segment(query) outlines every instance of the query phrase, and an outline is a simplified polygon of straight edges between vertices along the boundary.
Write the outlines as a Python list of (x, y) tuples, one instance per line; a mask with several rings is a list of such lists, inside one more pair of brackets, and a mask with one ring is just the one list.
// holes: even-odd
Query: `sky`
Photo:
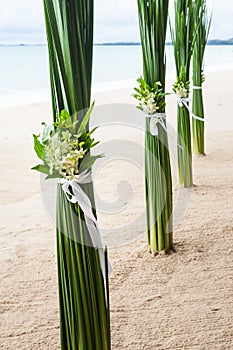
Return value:
[[(9, 2), (5, 0), (0, 0), (0, 44), (18, 44), (22, 43), (31, 44), (42, 44), (46, 43), (44, 25), (43, 0), (12, 0)], [(137, 14), (137, 0), (95, 0), (95, 43), (105, 42), (128, 41), (139, 41), (138, 23)], [(233, 38), (233, 0), (207, 0), (209, 10), (213, 9), (213, 19), (209, 39), (226, 39)], [(170, 0), (170, 13), (173, 14), (173, 0)]]

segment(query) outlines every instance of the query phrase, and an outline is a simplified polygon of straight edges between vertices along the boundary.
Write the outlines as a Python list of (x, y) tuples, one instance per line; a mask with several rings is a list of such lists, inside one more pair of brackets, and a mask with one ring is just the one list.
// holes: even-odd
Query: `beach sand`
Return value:
[[(144, 184), (142, 170), (126, 159), (115, 159), (104, 163), (96, 179), (95, 186), (99, 197), (109, 203), (115, 201), (117, 205), (127, 202), (127, 192), (121, 191), (118, 199), (117, 185), (122, 179), (130, 182), (133, 189), (130, 203), (114, 214), (99, 212), (100, 226), (107, 231), (114, 228), (123, 234), (112, 243), (119, 246), (110, 247), (109, 254), (114, 269), (110, 279), (112, 339), (112, 350), (173, 349), (218, 350), (233, 349), (233, 247), (232, 243), (233, 225), (233, 121), (232, 92), (233, 70), (207, 74), (204, 91), (207, 121), (206, 157), (194, 157), (195, 185), (187, 203), (188, 208), (182, 219), (175, 228), (174, 237), (176, 253), (153, 258), (148, 254), (144, 219), (137, 220), (144, 208)], [(0, 300), (0, 349), (9, 350), (48, 350), (59, 349), (59, 319), (57, 285), (55, 229), (45, 212), (40, 192), (40, 177), (38, 173), (30, 171), (31, 166), (36, 165), (38, 160), (34, 154), (31, 134), (39, 132), (41, 121), (52, 121), (49, 103), (41, 103), (1, 111), (0, 143), (1, 147), (0, 160), (1, 167), (0, 196), (0, 255), (1, 277)], [(143, 132), (132, 128), (109, 125), (96, 132), (103, 144), (118, 139), (123, 142), (126, 138), (143, 150)], [(132, 91), (127, 89), (99, 94), (94, 97), (97, 105), (116, 103), (135, 103), (131, 96)], [(176, 101), (174, 96), (168, 96), (168, 106), (167, 111), (169, 123), (174, 126), (176, 118)], [(176, 174), (174, 174), (174, 194), (183, 193), (176, 183)]]

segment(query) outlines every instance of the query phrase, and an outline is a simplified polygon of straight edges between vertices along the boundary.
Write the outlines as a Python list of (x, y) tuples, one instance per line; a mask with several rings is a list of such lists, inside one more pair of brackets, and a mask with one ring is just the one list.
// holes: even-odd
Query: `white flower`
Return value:
[(67, 141), (69, 141), (72, 135), (71, 134), (68, 130), (64, 131), (62, 133), (62, 140)]
[(175, 92), (178, 98), (187, 98), (188, 96), (188, 89), (186, 89), (185, 84), (182, 82), (180, 82), (176, 85)]
[(155, 114), (159, 108), (154, 101), (155, 100), (150, 99), (146, 104), (142, 105), (142, 108), (143, 112), (149, 115)]
[(188, 94), (188, 92), (186, 88), (182, 87), (178, 88), (176, 90), (176, 95), (180, 98), (187, 98)]
[(152, 115), (156, 113), (159, 108), (157, 105), (156, 100), (156, 94), (154, 93), (148, 93), (147, 97), (145, 98), (141, 98), (140, 105), (144, 113), (146, 113), (148, 115)]
[(86, 152), (83, 147), (84, 142), (78, 143), (77, 137), (72, 139), (72, 135), (68, 130), (60, 132), (55, 132), (50, 137), (46, 146), (45, 155), (45, 162), (49, 167), (49, 172), (52, 176), (54, 172), (58, 172), (63, 177), (70, 180), (75, 178), (78, 174), (79, 160), (83, 158)]
[(78, 158), (81, 159), (84, 157), (85, 153), (85, 152), (81, 146), (80, 150), (79, 150), (74, 151), (76, 152)]

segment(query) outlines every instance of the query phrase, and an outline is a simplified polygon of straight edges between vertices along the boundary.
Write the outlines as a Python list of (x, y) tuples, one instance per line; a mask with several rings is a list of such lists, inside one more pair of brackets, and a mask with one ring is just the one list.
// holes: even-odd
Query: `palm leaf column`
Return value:
[[(146, 188), (147, 214), (147, 227), (149, 248), (153, 255), (161, 251), (170, 251), (173, 247), (173, 234), (172, 211), (172, 185), (170, 159), (168, 147), (168, 139), (166, 125), (166, 120), (163, 126), (158, 123), (158, 136), (153, 136), (150, 131), (150, 118), (146, 118), (145, 151), (145, 166)], [(143, 57), (143, 77), (146, 82), (152, 89), (155, 83), (160, 82), (162, 90), (165, 91), (165, 73), (166, 69), (165, 56), (165, 45), (168, 14), (168, 0), (138, 0), (139, 23), (141, 40)], [(164, 104), (161, 113), (165, 113), (165, 94), (163, 94)]]
[[(192, 156), (191, 141), (191, 131), (189, 107), (188, 108), (189, 103), (188, 98), (189, 98), (190, 74), (190, 64), (193, 51), (194, 36), (193, 0), (175, 0), (175, 25), (174, 30), (171, 29), (172, 40), (174, 48), (175, 63), (176, 65), (177, 80), (174, 86), (174, 90), (180, 100), (178, 105), (177, 120), (177, 129), (179, 137), (178, 144), (178, 157), (179, 179), (179, 183), (184, 185), (184, 187), (189, 187), (193, 186)], [(183, 99), (184, 103), (181, 103)]]
[[(108, 278), (107, 252), (105, 252), (105, 265), (106, 273), (102, 272), (98, 250), (93, 246), (85, 220), (84, 214), (78, 205), (70, 203), (58, 184), (57, 197), (57, 248), (60, 316), (61, 350), (110, 350), (110, 328)], [(90, 103), (92, 70), (93, 36), (93, 0), (44, 0), (44, 4), (48, 46), (49, 52), (52, 100), (54, 120), (59, 113), (64, 109), (68, 111), (74, 122), (78, 119), (80, 124)], [(87, 184), (82, 186), (94, 206), (93, 184)]]
[[(194, 18), (196, 35), (196, 39), (194, 47), (193, 56), (193, 101), (192, 108), (193, 114), (204, 120), (204, 115), (203, 94), (202, 87), (204, 79), (203, 70), (203, 65), (204, 55), (208, 37), (211, 22), (211, 18), (208, 17), (207, 11), (206, 0), (196, 0), (194, 4)], [(193, 144), (193, 148), (194, 154), (205, 154), (205, 129), (204, 122), (198, 119), (192, 118)]]

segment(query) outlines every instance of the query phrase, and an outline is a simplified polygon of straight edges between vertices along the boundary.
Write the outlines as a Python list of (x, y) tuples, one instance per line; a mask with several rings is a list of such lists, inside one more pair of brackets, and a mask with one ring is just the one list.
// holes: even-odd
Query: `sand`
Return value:
[[(125, 204), (124, 208), (110, 215), (102, 210), (99, 214), (101, 228), (107, 232), (113, 228), (122, 233), (119, 239), (114, 238), (111, 242), (110, 257), (114, 270), (110, 280), (111, 298), (112, 349), (126, 350), (159, 349), (225, 350), (233, 348), (233, 249), (232, 241), (233, 227), (233, 125), (232, 92), (233, 70), (208, 74), (204, 88), (207, 119), (207, 156), (194, 158), (195, 176), (195, 186), (188, 199), (186, 212), (175, 229), (174, 235), (176, 254), (153, 258), (148, 254), (145, 230), (145, 219), (139, 217), (144, 207), (144, 190), (142, 169), (123, 159), (113, 159), (103, 164), (95, 183), (97, 194), (113, 208), (120, 204)], [(40, 177), (29, 169), (37, 162), (33, 149), (31, 134), (40, 130), (40, 121), (50, 121), (50, 108), (48, 102), (23, 107), (1, 110), (0, 142), (1, 146), (0, 161), (1, 166), (0, 197), (0, 257), (1, 277), (0, 300), (0, 349), (9, 350), (21, 349), (52, 350), (59, 349), (59, 320), (57, 287), (55, 228), (45, 213), (40, 192)], [(117, 138), (123, 142), (127, 137), (133, 145), (139, 145), (139, 150), (143, 149), (143, 132), (132, 128), (109, 125), (96, 133), (104, 145)], [(134, 103), (130, 96), (131, 91), (127, 89), (95, 95), (97, 105), (113, 103)], [(168, 96), (168, 119), (171, 125), (175, 125), (176, 103), (174, 96)], [(117, 185), (121, 179), (131, 182), (132, 190), (124, 186), (118, 199)], [(180, 191), (179, 187), (174, 183), (175, 199)], [(127, 203), (127, 197), (131, 192), (131, 201)], [(100, 197), (97, 202), (101, 205)]]

